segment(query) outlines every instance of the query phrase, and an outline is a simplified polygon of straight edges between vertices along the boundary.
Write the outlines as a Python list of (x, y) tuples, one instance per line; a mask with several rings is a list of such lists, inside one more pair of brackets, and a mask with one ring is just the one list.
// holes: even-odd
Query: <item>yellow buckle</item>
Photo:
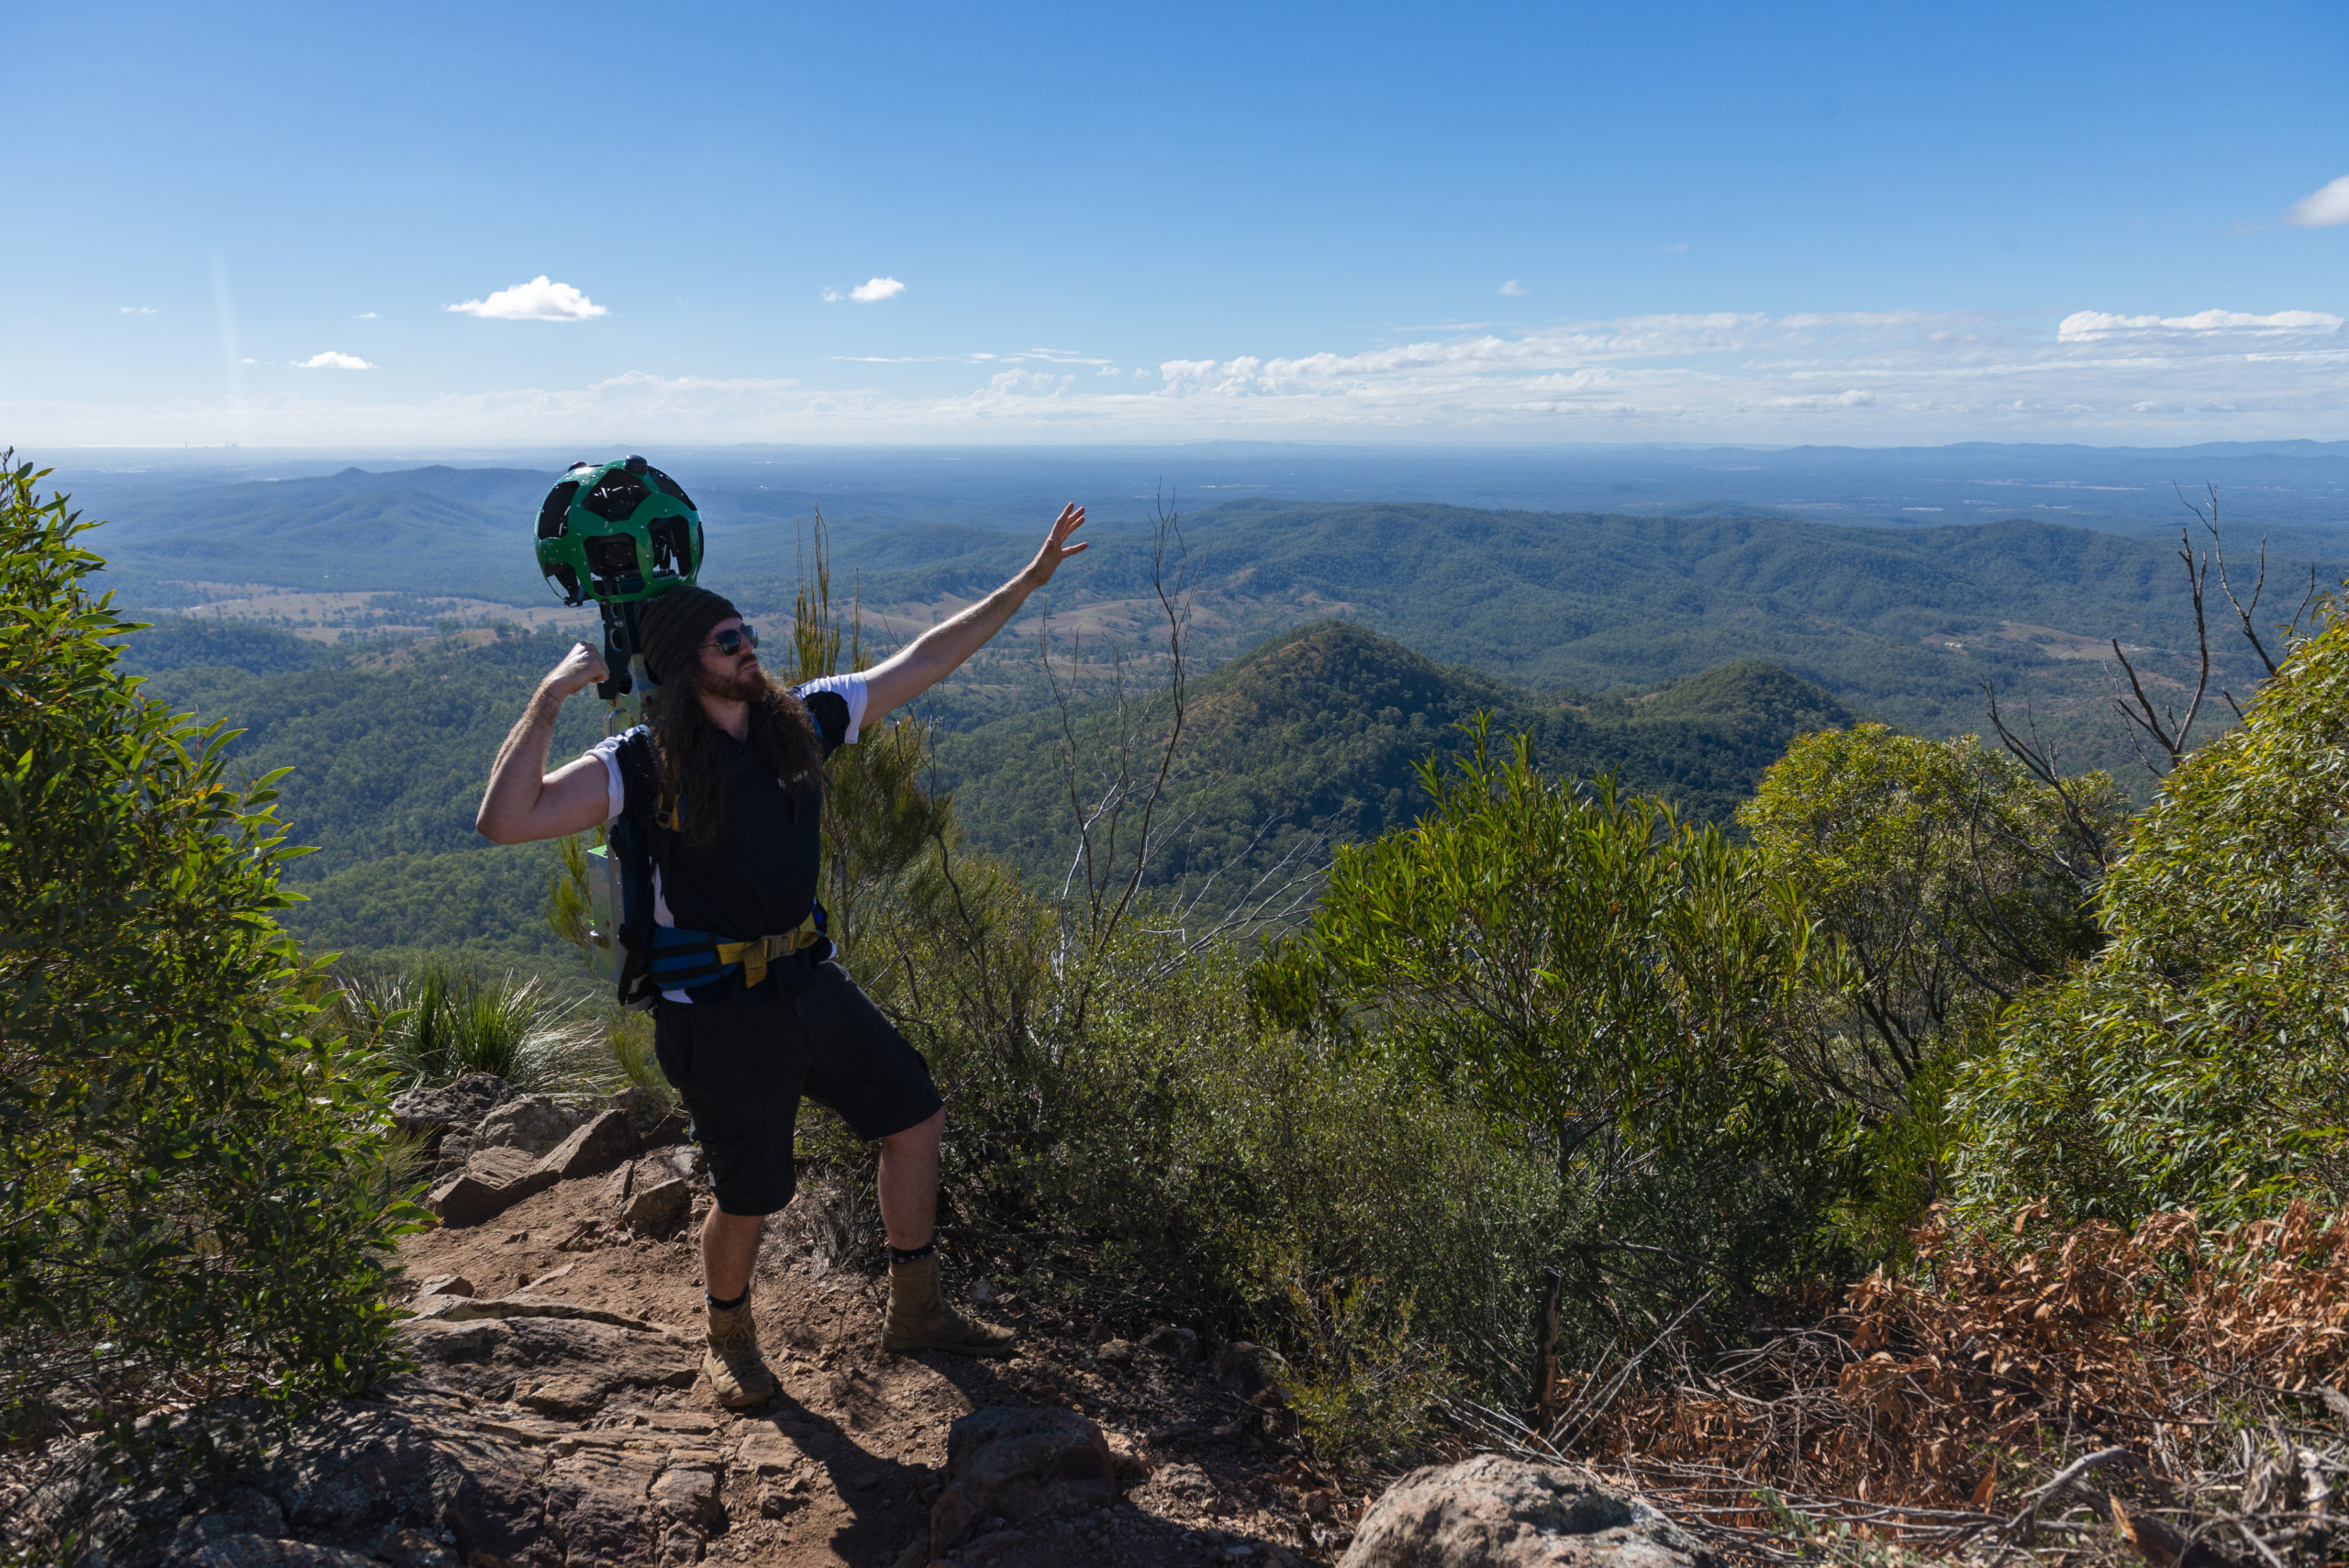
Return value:
[(718, 942), (715, 949), (721, 964), (742, 963), (746, 986), (754, 986), (763, 982), (769, 962), (783, 959), (822, 940), (811, 913), (801, 926), (787, 933), (768, 936), (740, 942)]

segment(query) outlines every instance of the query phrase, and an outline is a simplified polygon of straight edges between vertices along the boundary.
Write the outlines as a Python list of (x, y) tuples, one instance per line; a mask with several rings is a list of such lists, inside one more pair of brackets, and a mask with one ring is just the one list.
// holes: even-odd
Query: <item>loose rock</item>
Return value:
[(547, 1095), (530, 1095), (507, 1099), (484, 1116), (473, 1134), (473, 1149), (504, 1148), (522, 1150), (534, 1156), (542, 1156), (552, 1150), (580, 1126), (580, 1119)]
[(487, 1113), (508, 1096), (510, 1087), (501, 1079), (487, 1073), (471, 1073), (441, 1086), (408, 1090), (393, 1100), (391, 1110), (394, 1125), (402, 1131), (431, 1139), (451, 1129), (470, 1132)]
[(1104, 1507), (1115, 1502), (1114, 1465), (1106, 1439), (1095, 1422), (1066, 1409), (990, 1407), (961, 1418), (949, 1431), (946, 1486), (931, 1509), (930, 1558), (941, 1557), (975, 1535), (985, 1521), (998, 1519), (1014, 1523)]
[(626, 1160), (637, 1145), (625, 1112), (607, 1109), (573, 1132), (538, 1163), (538, 1173), (550, 1183), (599, 1173)]
[(684, 1222), (691, 1207), (691, 1189), (686, 1182), (674, 1177), (635, 1192), (628, 1200), (622, 1215), (629, 1228), (644, 1235), (666, 1236)]
[(1450, 1465), (1422, 1468), (1408, 1474), (1379, 1498), (1364, 1517), (1340, 1568), (1714, 1568), (1714, 1555), (1645, 1501), (1605, 1486), (1567, 1468), (1537, 1465), (1492, 1454)]
[(606, 1107), (622, 1112), (633, 1135), (641, 1143), (651, 1142), (673, 1117), (672, 1108), (649, 1090), (632, 1085), (610, 1095)]
[(1143, 1348), (1186, 1364), (1197, 1361), (1198, 1353), (1197, 1333), (1187, 1328), (1177, 1326), (1163, 1326), (1154, 1330), (1141, 1341)]
[(450, 1226), (478, 1224), (526, 1197), (552, 1184), (555, 1177), (540, 1168), (542, 1162), (522, 1150), (493, 1148), (475, 1151), (462, 1172), (433, 1188), (425, 1206)]

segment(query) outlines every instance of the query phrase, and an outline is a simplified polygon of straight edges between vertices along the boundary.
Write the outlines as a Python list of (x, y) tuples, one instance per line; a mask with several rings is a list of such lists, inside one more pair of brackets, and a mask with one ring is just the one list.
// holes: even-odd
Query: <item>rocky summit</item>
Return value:
[[(754, 1298), (781, 1395), (763, 1409), (728, 1412), (700, 1385), (697, 1222), (709, 1203), (699, 1156), (667, 1111), (639, 1090), (570, 1107), (511, 1096), (492, 1078), (404, 1100), (401, 1113), (441, 1145), (440, 1226), (401, 1244), (407, 1375), (375, 1396), (330, 1406), (289, 1437), (258, 1438), (236, 1408), (205, 1415), (227, 1466), (170, 1465), (135, 1484), (107, 1476), (86, 1448), (57, 1456), (15, 1500), (28, 1520), (82, 1531), (67, 1558), (80, 1568), (663, 1568), (702, 1562), (875, 1568), (1319, 1563), (1361, 1568), (1505, 1568), (1569, 1562), (1637, 1568), (1710, 1568), (1702, 1550), (1645, 1506), (1557, 1471), (1489, 1459), (1408, 1476), (1383, 1500), (1347, 1496), (1304, 1456), (1267, 1353), (1243, 1342), (1208, 1347), (1184, 1325), (1117, 1326), (1064, 1319), (974, 1279), (957, 1294), (1021, 1330), (1022, 1353), (1004, 1363), (880, 1352), (885, 1282), (807, 1246), (773, 1245)], [(798, 1201), (814, 1208), (853, 1207), (818, 1181)], [(788, 1213), (774, 1222), (784, 1244), (816, 1222)]]

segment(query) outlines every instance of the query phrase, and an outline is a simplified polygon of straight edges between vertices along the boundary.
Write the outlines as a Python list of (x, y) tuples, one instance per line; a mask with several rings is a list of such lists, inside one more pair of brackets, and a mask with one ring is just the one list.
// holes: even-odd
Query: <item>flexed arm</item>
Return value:
[(1089, 541), (1068, 545), (1066, 541), (1085, 521), (1085, 508), (1071, 503), (1055, 519), (1037, 554), (1022, 571), (985, 598), (929, 630), (896, 653), (863, 673), (868, 692), (863, 722), (871, 726), (885, 712), (918, 695), (956, 669), (1003, 628), (1032, 592), (1048, 583), (1062, 562), (1087, 549)]
[(578, 642), (540, 684), (502, 746), (476, 816), (476, 830), (495, 843), (512, 844), (555, 838), (584, 830), (605, 821), (608, 809), (608, 776), (600, 759), (579, 757), (551, 775), (545, 773), (555, 721), (564, 699), (607, 676), (601, 652), (585, 641)]

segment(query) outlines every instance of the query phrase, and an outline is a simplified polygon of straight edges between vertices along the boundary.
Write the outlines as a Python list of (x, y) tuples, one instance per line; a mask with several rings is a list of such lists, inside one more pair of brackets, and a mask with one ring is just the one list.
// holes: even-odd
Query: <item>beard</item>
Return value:
[(731, 669), (723, 674), (715, 674), (697, 663), (694, 672), (693, 687), (697, 694), (716, 699), (753, 703), (779, 688), (760, 665), (737, 659)]
[(724, 821), (727, 778), (740, 754), (734, 741), (708, 719), (700, 698), (744, 702), (750, 709), (748, 740), (763, 769), (796, 793), (818, 778), (823, 749), (807, 709), (793, 693), (757, 666), (739, 664), (722, 676), (697, 668), (691, 684), (660, 688), (650, 695), (645, 708), (668, 795), (686, 803), (683, 826), (687, 841), (702, 848), (714, 842)]

